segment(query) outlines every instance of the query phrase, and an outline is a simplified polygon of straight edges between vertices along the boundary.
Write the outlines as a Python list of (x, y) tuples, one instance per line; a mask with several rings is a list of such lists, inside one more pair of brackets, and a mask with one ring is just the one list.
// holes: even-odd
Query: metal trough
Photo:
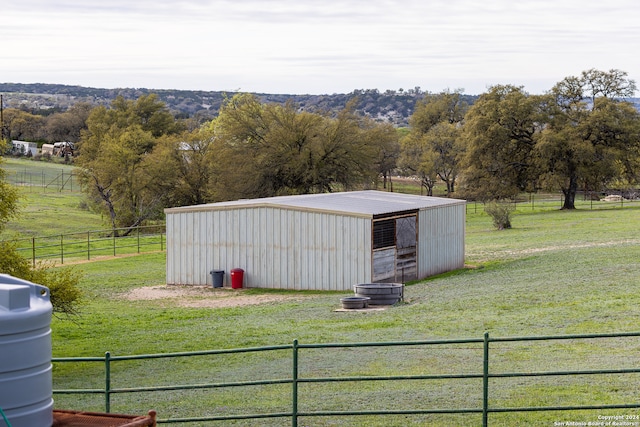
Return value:
[(369, 297), (353, 296), (355, 297), (347, 297), (341, 298), (342, 307), (345, 309), (360, 309), (367, 308), (369, 303), (370, 299)]
[(403, 296), (404, 283), (371, 283), (369, 284), (360, 284), (354, 285), (355, 297), (370, 297), (369, 304), (374, 305), (392, 305), (398, 302)]

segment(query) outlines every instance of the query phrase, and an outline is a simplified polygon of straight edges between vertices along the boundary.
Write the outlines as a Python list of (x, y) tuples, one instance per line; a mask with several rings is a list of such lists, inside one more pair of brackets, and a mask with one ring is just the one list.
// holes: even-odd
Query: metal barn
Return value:
[(244, 287), (308, 290), (350, 290), (357, 283), (402, 282), (421, 278), (464, 267), (465, 201), (461, 200), (376, 191), (349, 192), (286, 196), (181, 207), (166, 209), (167, 255), (167, 284), (196, 285), (211, 284), (211, 270), (223, 270), (228, 274), (234, 268), (244, 269)]

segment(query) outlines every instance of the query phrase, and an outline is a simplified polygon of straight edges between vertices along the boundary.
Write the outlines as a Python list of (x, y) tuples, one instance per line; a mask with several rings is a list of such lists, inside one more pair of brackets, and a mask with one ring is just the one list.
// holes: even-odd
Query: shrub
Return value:
[(514, 206), (511, 202), (507, 201), (501, 201), (495, 200), (490, 202), (485, 205), (485, 211), (493, 220), (493, 224), (498, 230), (509, 229), (511, 228), (511, 214), (514, 210)]
[(82, 274), (72, 268), (67, 268), (53, 269), (51, 264), (43, 263), (39, 263), (34, 269), (29, 260), (20, 255), (14, 242), (6, 241), (0, 243), (0, 272), (7, 274), (45, 286), (49, 288), (50, 296), (54, 314), (70, 315), (74, 315), (78, 314), (78, 309), (81, 299), (81, 292), (78, 286)]

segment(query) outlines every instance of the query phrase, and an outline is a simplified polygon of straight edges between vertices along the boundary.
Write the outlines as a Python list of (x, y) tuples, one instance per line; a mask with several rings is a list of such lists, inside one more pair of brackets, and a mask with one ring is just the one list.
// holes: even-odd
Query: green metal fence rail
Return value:
[(30, 259), (35, 266), (37, 260), (59, 260), (62, 265), (66, 261), (84, 259), (89, 260), (93, 257), (108, 255), (113, 256), (132, 253), (140, 253), (144, 251), (158, 250), (162, 251), (166, 249), (165, 224), (160, 225), (138, 226), (126, 236), (121, 234), (131, 230), (127, 228), (115, 229), (121, 235), (117, 238), (114, 229), (95, 230), (72, 233), (16, 239), (17, 249), (24, 257)]
[[(104, 388), (87, 389), (53, 390), (53, 394), (104, 394), (106, 412), (111, 412), (111, 398), (114, 394), (127, 393), (159, 392), (173, 390), (213, 389), (231, 387), (261, 386), (283, 384), (291, 386), (290, 411), (266, 413), (225, 415), (185, 418), (158, 419), (159, 424), (215, 421), (277, 418), (290, 419), (292, 426), (297, 427), (299, 417), (358, 416), (442, 414), (476, 414), (482, 417), (482, 426), (489, 426), (490, 414), (514, 412), (555, 411), (583, 411), (640, 408), (640, 400), (617, 404), (599, 404), (595, 402), (583, 405), (502, 407), (491, 405), (491, 381), (510, 378), (568, 376), (617, 375), (640, 373), (640, 366), (628, 368), (596, 369), (524, 372), (497, 372), (492, 369), (490, 362), (492, 343), (553, 341), (640, 337), (640, 332), (626, 333), (594, 334), (491, 338), (487, 332), (482, 338), (392, 342), (303, 344), (294, 339), (293, 344), (248, 348), (127, 356), (112, 356), (108, 351), (104, 357), (53, 358), (53, 363), (94, 362), (104, 364)], [(300, 384), (310, 383), (431, 380), (455, 381), (461, 379), (476, 379), (482, 382), (482, 404), (476, 407), (460, 408), (424, 408), (400, 410), (317, 411), (301, 411), (299, 407), (301, 397), (298, 388)], [(440, 374), (418, 375), (317, 377), (304, 377), (299, 374), (300, 361), (307, 349), (351, 348), (364, 347), (393, 347), (404, 346), (424, 347), (465, 344), (482, 351), (482, 361), (476, 372), (464, 374)], [(114, 363), (134, 360), (190, 357), (194, 356), (265, 352), (291, 350), (291, 376), (286, 378), (232, 382), (123, 388), (113, 388), (111, 368)], [(605, 355), (607, 348), (600, 347)]]

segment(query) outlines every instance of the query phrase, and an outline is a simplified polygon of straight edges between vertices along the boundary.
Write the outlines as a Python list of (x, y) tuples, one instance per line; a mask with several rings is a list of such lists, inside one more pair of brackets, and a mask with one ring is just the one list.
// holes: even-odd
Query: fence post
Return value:
[(64, 251), (63, 234), (61, 234), (60, 237), (60, 248), (61, 264), (64, 264)]
[(87, 260), (90, 260), (90, 231), (88, 231), (87, 234)]
[(111, 369), (110, 364), (110, 352), (107, 351), (105, 354), (105, 412), (110, 414), (110, 402), (111, 382), (110, 373)]
[(482, 423), (483, 427), (488, 427), (488, 402), (489, 374), (489, 333), (485, 332), (484, 336), (483, 353), (483, 402)]
[(298, 341), (297, 339), (293, 341), (293, 355), (292, 360), (293, 364), (292, 381), (292, 427), (297, 427), (298, 409)]
[(139, 255), (140, 251), (140, 226), (138, 226), (136, 227), (137, 231), (137, 252)]
[(36, 250), (35, 241), (35, 237), (32, 237), (32, 264), (35, 269), (36, 263)]

